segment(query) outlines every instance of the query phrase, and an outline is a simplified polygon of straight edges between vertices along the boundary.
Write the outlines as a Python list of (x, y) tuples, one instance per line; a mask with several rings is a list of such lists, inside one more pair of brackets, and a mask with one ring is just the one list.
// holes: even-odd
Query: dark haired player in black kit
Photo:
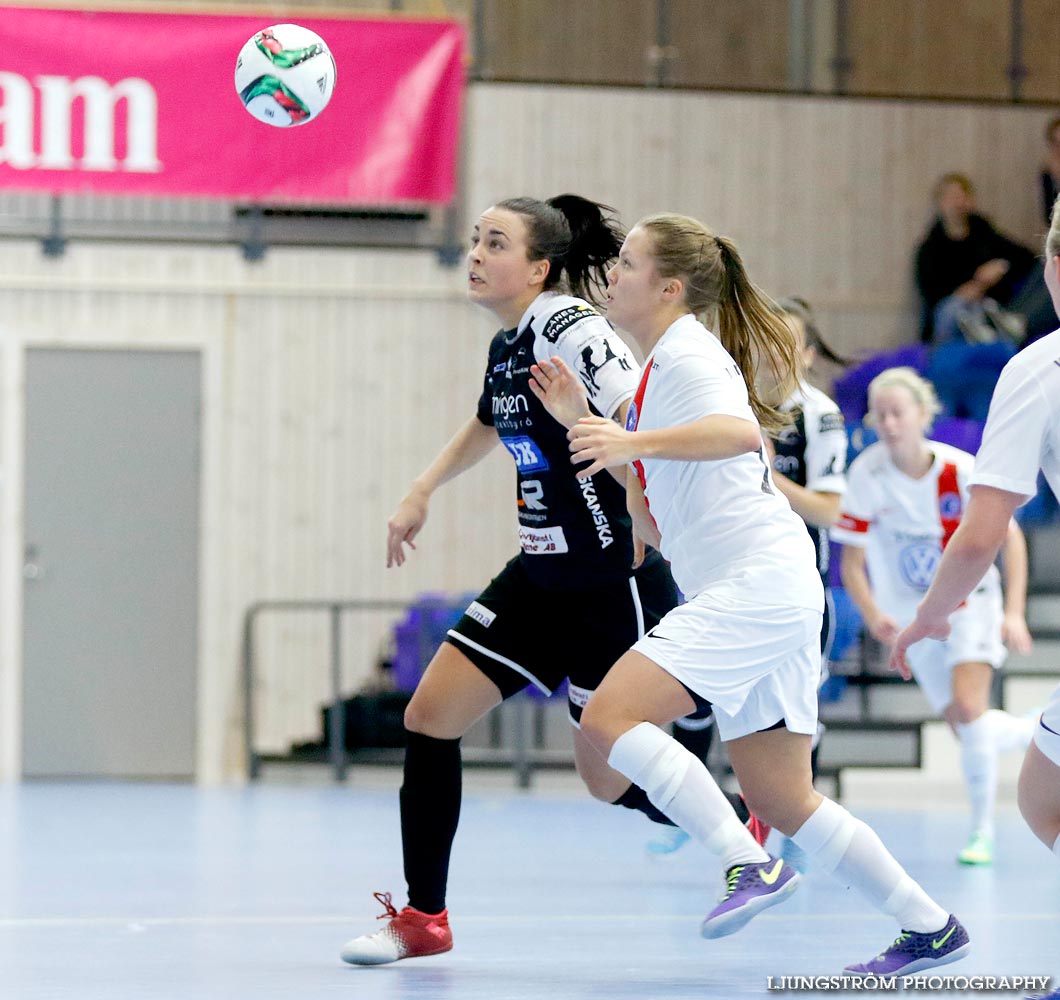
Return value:
[[(426, 520), (429, 498), (438, 487), (473, 466), (499, 443), (509, 451), (516, 468), (516, 499), (521, 549), (468, 608), (429, 664), (404, 716), (408, 739), (400, 807), (408, 906), (398, 912), (387, 893), (376, 893), (389, 919), (383, 930), (348, 941), (341, 957), (350, 964), (371, 965), (447, 951), (453, 946), (445, 899), (450, 855), (459, 817), (461, 793), (460, 737), (483, 715), (530, 683), (549, 694), (568, 677), (577, 769), (593, 796), (663, 819), (641, 790), (609, 767), (577, 729), (582, 708), (610, 665), (677, 603), (678, 594), (663, 558), (652, 548), (634, 569), (634, 542), (623, 483), (607, 472), (579, 482), (570, 458), (566, 427), (592, 412), (623, 422), (640, 370), (628, 348), (590, 302), (624, 238), (605, 207), (569, 194), (544, 202), (524, 197), (500, 202), (486, 210), (475, 225), (467, 258), (469, 299), (493, 312), (503, 325), (489, 347), (483, 391), (477, 409), (415, 483), (388, 522), (388, 566), (400, 566)], [(561, 411), (533, 379), (531, 365), (551, 369), (551, 357), (561, 357), (585, 384), (560, 420)], [(569, 620), (576, 616), (561, 651), (532, 641), (542, 621)]]

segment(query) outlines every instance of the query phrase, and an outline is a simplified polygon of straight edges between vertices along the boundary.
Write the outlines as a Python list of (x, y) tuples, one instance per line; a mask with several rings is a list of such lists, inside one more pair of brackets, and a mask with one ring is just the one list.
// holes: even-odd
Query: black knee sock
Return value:
[(702, 728), (686, 728), (676, 722), (672, 727), (672, 735), (675, 740), (702, 762), (706, 763), (707, 759), (714, 737), (715, 726), (713, 722)]
[(408, 885), (408, 905), (425, 913), (434, 914), (444, 909), (450, 857), (459, 819), (462, 783), (460, 741), (438, 739), (408, 731), (403, 784), (400, 791), (400, 807), (405, 879)]
[(635, 784), (631, 784), (629, 788), (616, 800), (612, 804), (641, 812), (654, 822), (671, 826), (677, 825), (650, 802), (645, 791)]
[(723, 789), (723, 793), (736, 813), (741, 823), (746, 824), (750, 816), (750, 812), (742, 795), (727, 791)]
[[(635, 784), (631, 784), (625, 793), (611, 804), (639, 811), (656, 823), (672, 826), (678, 826), (674, 822), (650, 802), (645, 791)], [(741, 795), (723, 790), (723, 793), (736, 812), (741, 823), (746, 823), (750, 814), (745, 802)]]

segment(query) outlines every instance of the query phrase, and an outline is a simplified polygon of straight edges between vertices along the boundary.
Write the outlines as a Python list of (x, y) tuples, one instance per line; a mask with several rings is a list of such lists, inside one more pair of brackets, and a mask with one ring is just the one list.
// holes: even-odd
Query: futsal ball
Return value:
[(336, 77), (336, 68), (333, 56), (322, 38), (310, 29), (294, 24), (278, 24), (258, 32), (245, 43), (238, 56), (235, 71), (235, 88), (246, 110), (259, 121), (278, 127), (301, 125), (315, 118), (324, 110), (333, 93)]

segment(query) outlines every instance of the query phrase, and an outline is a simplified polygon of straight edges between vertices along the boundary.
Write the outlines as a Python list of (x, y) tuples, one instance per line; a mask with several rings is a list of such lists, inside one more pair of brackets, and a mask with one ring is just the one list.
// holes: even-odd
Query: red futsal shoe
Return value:
[(376, 919), (389, 919), (388, 923), (382, 930), (355, 938), (346, 943), (341, 952), (342, 961), (355, 965), (374, 965), (385, 964), (407, 958), (422, 957), (448, 952), (453, 946), (452, 935), (449, 926), (447, 909), (436, 915), (426, 914), (407, 906), (400, 913), (393, 907), (391, 893), (374, 893), (375, 898), (385, 907), (385, 912)]

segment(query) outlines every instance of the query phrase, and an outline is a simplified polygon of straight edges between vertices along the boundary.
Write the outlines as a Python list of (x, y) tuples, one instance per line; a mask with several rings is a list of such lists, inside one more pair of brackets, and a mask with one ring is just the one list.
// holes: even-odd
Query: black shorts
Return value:
[(643, 564), (627, 579), (584, 590), (547, 590), (532, 582), (518, 557), (513, 558), (468, 608), (446, 637), (499, 688), (505, 699), (531, 684), (547, 695), (555, 691), (566, 677), (571, 721), (577, 726), (582, 708), (609, 668), (647, 631), (678, 603), (679, 596), (665, 560), (652, 549)]

